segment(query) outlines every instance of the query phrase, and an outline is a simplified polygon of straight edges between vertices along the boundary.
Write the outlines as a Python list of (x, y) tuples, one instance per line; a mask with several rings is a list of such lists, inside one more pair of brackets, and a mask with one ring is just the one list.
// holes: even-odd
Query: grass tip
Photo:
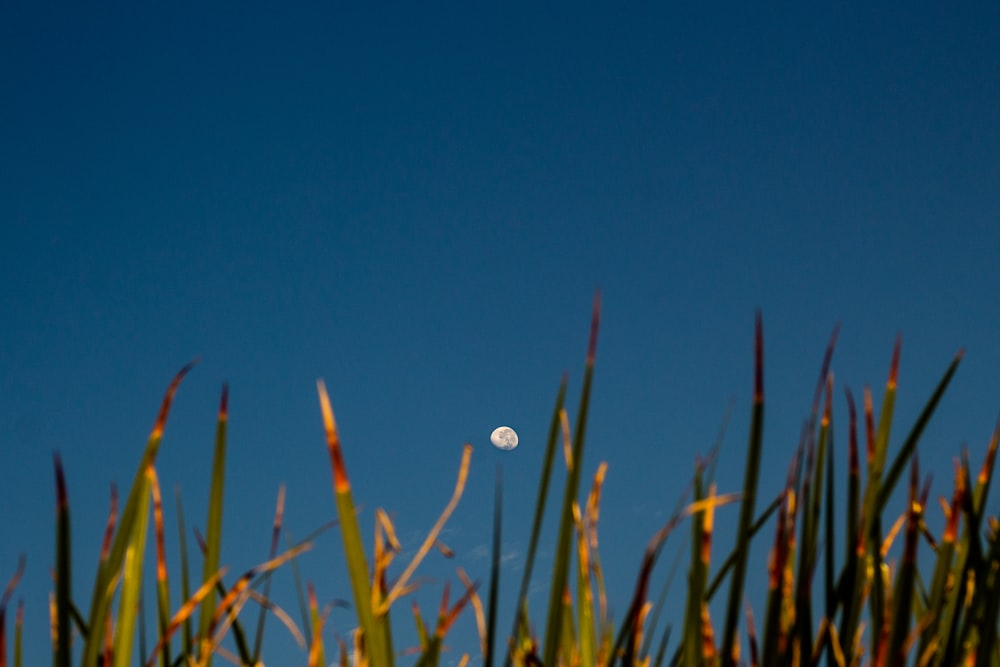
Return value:
[(590, 331), (590, 337), (588, 346), (587, 361), (587, 365), (592, 365), (595, 359), (601, 307), (601, 291), (597, 289), (594, 297), (592, 313), (592, 319)]
[(895, 341), (888, 383), (888, 388), (895, 389), (897, 382), (900, 357), (902, 336), (901, 334), (897, 334), (896, 341)]
[(219, 410), (219, 420), (226, 420), (228, 416), (229, 386), (227, 382), (223, 382)]
[(757, 309), (755, 317), (755, 337), (754, 350), (755, 358), (754, 381), (754, 402), (758, 404), (763, 403), (764, 390), (763, 387), (763, 342), (762, 315), (760, 309)]
[(56, 452), (53, 452), (54, 466), (56, 479), (57, 501), (57, 506), (59, 511), (65, 511), (68, 507), (68, 497), (63, 467), (60, 455)]

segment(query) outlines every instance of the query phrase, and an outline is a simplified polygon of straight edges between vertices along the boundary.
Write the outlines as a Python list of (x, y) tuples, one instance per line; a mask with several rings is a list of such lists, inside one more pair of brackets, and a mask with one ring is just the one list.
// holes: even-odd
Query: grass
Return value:
[[(544, 453), (528, 550), (512, 619), (498, 619), (502, 489), (499, 473), (496, 480), (492, 559), (485, 593), (459, 568), (455, 574), (460, 587), (454, 602), (446, 582), (436, 617), (426, 618), (414, 602), (410, 609), (421, 645), (415, 655), (401, 655), (393, 642), (393, 615), (418, 586), (416, 572), (432, 548), (464, 492), (473, 449), (464, 447), (451, 497), (410, 562), (396, 566), (401, 550), (390, 515), (377, 509), (373, 544), (366, 546), (333, 411), (322, 379), (317, 386), (339, 530), (358, 630), (327, 646), (326, 610), (319, 609), (312, 585), (302, 586), (295, 558), (312, 547), (311, 537), (295, 543), (283, 528), (284, 488), (279, 492), (268, 559), (234, 579), (220, 562), (228, 411), (228, 389), (223, 386), (217, 423), (205, 536), (187, 532), (182, 504), (177, 496), (179, 571), (168, 571), (164, 555), (167, 532), (155, 462), (174, 396), (191, 365), (185, 366), (169, 385), (123, 506), (113, 490), (106, 532), (88, 607), (72, 598), (71, 504), (60, 458), (55, 455), (56, 545), (50, 606), (53, 666), (206, 666), (219, 659), (237, 665), (259, 665), (266, 622), (274, 617), (301, 643), (306, 664), (393, 666), (398, 660), (421, 666), (439, 665), (446, 637), (460, 614), (475, 614), (484, 665), (622, 665), (703, 667), (746, 665), (1000, 666), (1000, 519), (985, 513), (1000, 434), (999, 424), (976, 471), (967, 452), (956, 465), (942, 532), (934, 536), (925, 521), (930, 481), (922, 479), (917, 452), (920, 438), (962, 360), (958, 352), (898, 447), (890, 447), (901, 349), (897, 339), (878, 413), (871, 390), (865, 389), (860, 407), (849, 390), (843, 395), (849, 417), (845, 448), (833, 435), (834, 382), (830, 370), (838, 333), (834, 331), (823, 359), (811, 409), (783, 487), (763, 493), (771, 502), (758, 508), (765, 405), (763, 324), (758, 314), (755, 326), (753, 394), (743, 488), (733, 492), (717, 489), (712, 459), (697, 463), (688, 494), (647, 544), (624, 616), (611, 618), (599, 551), (598, 527), (606, 464), (600, 462), (589, 485), (584, 476), (585, 440), (600, 318), (600, 297), (595, 299), (580, 398), (572, 428), (566, 406), (567, 380), (558, 389)], [(527, 594), (559, 458), (568, 470), (560, 504), (548, 604), (537, 619), (528, 614)], [(649, 586), (665, 544), (685, 522), (691, 538), (685, 589), (669, 596), (666, 587), (655, 603)], [(0, 667), (22, 667), (23, 602), (18, 601), (13, 622), (13, 646), (8, 646), (8, 611), (26, 564), (20, 559), (0, 598)], [(301, 609), (298, 621), (270, 600), (270, 575), (285, 566), (295, 573)], [(733, 551), (720, 558), (712, 550), (716, 509), (727, 504), (740, 505)], [(763, 600), (745, 600), (751, 548), (767, 549), (766, 592)], [(684, 613), (679, 631), (659, 620), (667, 601)], [(202, 562), (188, 563), (187, 544), (192, 534), (198, 542)], [(155, 567), (155, 591), (143, 591), (143, 571)], [(906, 498), (901, 517), (887, 512), (892, 498)], [(847, 480), (834, 480), (835, 462), (847, 459)], [(146, 609), (155, 612), (154, 635), (146, 638)], [(172, 602), (168, 593), (178, 577), (182, 600)], [(846, 516), (836, 520), (836, 506), (846, 507)], [(712, 609), (724, 609), (721, 619), (712, 619)]]

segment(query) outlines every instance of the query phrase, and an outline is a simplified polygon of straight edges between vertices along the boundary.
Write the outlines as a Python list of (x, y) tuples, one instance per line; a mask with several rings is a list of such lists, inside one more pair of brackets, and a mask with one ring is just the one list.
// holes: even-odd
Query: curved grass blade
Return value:
[[(108, 625), (111, 603), (127, 550), (134, 541), (134, 534), (141, 510), (140, 504), (148, 502), (148, 491), (146, 475), (147, 468), (155, 461), (162, 439), (162, 435), (175, 394), (183, 378), (195, 364), (195, 360), (181, 369), (168, 387), (129, 492), (117, 531), (105, 558), (99, 567), (94, 586), (88, 618), (91, 628), (103, 628)], [(88, 634), (84, 644), (81, 664), (85, 667), (96, 665), (104, 647), (102, 634), (96, 630)]]

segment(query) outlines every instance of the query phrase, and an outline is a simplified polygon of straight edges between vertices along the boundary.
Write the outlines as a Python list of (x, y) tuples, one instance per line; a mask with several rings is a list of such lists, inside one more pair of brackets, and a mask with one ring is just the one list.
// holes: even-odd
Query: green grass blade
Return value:
[[(568, 379), (564, 374), (558, 391), (546, 443), (542, 473), (540, 478), (531, 535), (518, 595), (514, 621), (510, 636), (514, 645), (521, 636), (523, 628), (520, 623), (528, 616), (524, 612), (527, 601), (527, 595), (540, 536), (551, 477), (560, 428), (560, 416), (563, 412), (568, 384)], [(511, 667), (511, 651), (507, 650), (504, 663), (505, 667)]]
[[(223, 384), (218, 415), (211, 478), (209, 505), (206, 526), (206, 547), (204, 559), (202, 581), (208, 581), (219, 568), (221, 544), (227, 428), (228, 422), (228, 385)], [(216, 608), (216, 596), (214, 589), (208, 593), (201, 606), (198, 635), (201, 640), (208, 639), (208, 629)], [(205, 667), (211, 667), (211, 656), (200, 656), (205, 662)]]
[(89, 633), (83, 647), (81, 663), (82, 667), (91, 667), (97, 664), (104, 647), (104, 637), (101, 629), (106, 627), (110, 612), (112, 600), (126, 555), (126, 551), (133, 542), (137, 522), (141, 520), (140, 504), (145, 504), (148, 514), (148, 484), (146, 478), (147, 468), (154, 463), (161, 444), (163, 432), (175, 394), (182, 380), (197, 362), (191, 362), (178, 372), (168, 387), (129, 492), (117, 531), (109, 548), (99, 567), (95, 580), (88, 620), (93, 632)]
[(721, 667), (735, 667), (734, 651), (741, 598), (743, 594), (757, 491), (762, 444), (764, 407), (763, 362), (763, 337), (761, 316), (758, 311), (755, 320), (754, 364), (754, 394), (745, 475), (735, 551), (737, 555), (732, 575), (724, 620), (721, 647)]
[[(24, 573), (26, 562), (24, 555), (20, 555), (18, 565), (0, 598), (0, 667), (6, 664), (7, 653), (6, 638), (6, 614), (7, 606)], [(21, 631), (23, 620), (23, 602), (19, 601), (15, 624), (15, 661), (19, 661)], [(58, 471), (61, 467), (58, 461), (58, 455), (56, 455), (56, 467)], [(57, 472), (57, 478), (61, 474)]]
[(563, 627), (562, 616), (562, 598), (567, 585), (572, 548), (572, 535), (573, 529), (572, 504), (577, 498), (582, 463), (590, 395), (593, 377), (600, 312), (600, 293), (594, 298), (589, 344), (572, 451), (572, 466), (568, 474), (560, 517), (560, 523), (551, 581), (550, 600), (543, 652), (543, 664), (555, 666)]
[(14, 646), (14, 656), (13, 661), (14, 667), (23, 667), (23, 623), (24, 609), (23, 600), (19, 600), (16, 612)]
[(310, 664), (319, 667), (324, 667), (326, 664), (324, 647), (321, 630), (323, 623), (323, 619), (320, 613), (314, 588), (310, 582), (308, 589), (310, 612), (313, 630), (313, 642), (310, 649)]
[[(878, 513), (882, 512), (897, 482), (909, 460), (924, 429), (929, 421), (964, 355), (964, 351), (960, 350), (953, 359), (948, 368), (929, 399), (900, 449), (880, 486), (878, 501)], [(886, 432), (884, 438), (888, 440), (888, 420), (880, 419), (880, 442), (882, 437), (881, 431), (885, 420)], [(893, 377), (893, 395), (895, 392), (895, 377)], [(883, 408), (883, 417), (886, 409)]]
[[(178, 530), (181, 567), (181, 596), (184, 601), (191, 598), (190, 585), (190, 577), (187, 542), (187, 535), (183, 507), (179, 488), (175, 488), (175, 500), (178, 519)], [(185, 619), (182, 629), (182, 645), (181, 655), (193, 655), (193, 633), (190, 619)]]
[[(162, 501), (159, 484), (154, 468), (150, 468), (151, 475), (150, 480), (153, 506), (154, 530), (156, 550), (157, 616), (158, 637), (162, 637), (165, 632), (169, 622), (170, 610), (168, 573), (166, 563), (166, 555)], [(171, 658), (170, 643), (166, 641), (163, 645), (161, 660), (162, 667), (169, 667), (172, 662)], [(140, 656), (146, 655), (145, 640), (145, 621), (140, 619)], [(144, 611), (144, 598), (140, 598), (140, 609)]]
[(72, 659), (70, 646), (72, 631), (70, 622), (71, 590), (71, 546), (70, 521), (67, 490), (60, 455), (55, 454), (54, 459), (57, 493), (56, 580), (56, 625), (55, 629), (56, 639), (53, 663), (54, 667), (69, 667)]
[(386, 616), (376, 618), (372, 605), (372, 586), (368, 578), (370, 570), (364, 549), (349, 482), (334, 418), (324, 383), (320, 380), (318, 386), (333, 481), (335, 501), (340, 521), (341, 532), (352, 588), (356, 611), (366, 650), (372, 664), (381, 666), (390, 667), (394, 664), (394, 656)]
[(144, 483), (141, 487), (143, 494), (139, 497), (134, 521), (129, 532), (130, 538), (125, 553), (121, 582), (121, 597), (119, 603), (117, 622), (115, 626), (113, 647), (114, 667), (127, 667), (131, 661), (131, 657), (139, 598), (142, 589), (144, 556), (149, 516), (151, 465), (147, 468)]

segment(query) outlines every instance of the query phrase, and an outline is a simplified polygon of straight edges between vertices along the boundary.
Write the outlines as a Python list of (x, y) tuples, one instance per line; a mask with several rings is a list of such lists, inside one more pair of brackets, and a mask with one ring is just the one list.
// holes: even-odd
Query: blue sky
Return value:
[[(593, 291), (601, 288), (604, 304), (584, 477), (609, 461), (600, 530), (614, 609), (621, 618), (643, 547), (673, 507), (698, 455), (708, 452), (730, 400), (736, 401), (718, 472), (721, 492), (741, 486), (751, 387), (753, 317), (759, 307), (764, 320), (767, 405), (762, 488), (777, 493), (808, 408), (826, 340), (838, 320), (836, 427), (843, 452), (846, 415), (842, 387), (882, 389), (896, 333), (904, 336), (896, 446), (959, 347), (968, 353), (919, 449), (923, 465), (935, 473), (934, 496), (950, 493), (951, 458), (967, 443), (979, 461), (1000, 407), (1000, 46), (1000, 9), (995, 4), (717, 4), (473, 3), (347, 5), (315, 2), (293, 6), (114, 3), (82, 7), (9, 3), (0, 10), (0, 314), (0, 579), (6, 580), (22, 551), (29, 557), (24, 582), (29, 664), (47, 658), (47, 601), (54, 535), (53, 449), (65, 460), (73, 518), (77, 600), (88, 598), (111, 482), (129, 483), (169, 378), (190, 358), (203, 359), (180, 389), (158, 466), (164, 490), (181, 487), (190, 523), (203, 527), (216, 405), (223, 381), (232, 387), (223, 560), (239, 571), (265, 558), (277, 487), (288, 484), (287, 525), (300, 536), (335, 514), (314, 380), (325, 377), (342, 432), (345, 455), (368, 535), (376, 506), (392, 511), (405, 546), (412, 550), (450, 496), (463, 442), (475, 445), (469, 487), (445, 539), (457, 557), (427, 562), (426, 613), (455, 564), (486, 581), (494, 465), (502, 461), (506, 483), (504, 620), (519, 580), (550, 411), (561, 375), (569, 371), (574, 410), (582, 371)], [(338, 537), (330, 532), (301, 563), (323, 600), (350, 597)], [(276, 623), (265, 646), (267, 664), (305, 664)], [(488, 433), (500, 423), (517, 428), (522, 444), (510, 454), (492, 449)], [(452, 658), (476, 648), (471, 614), (454, 629)], [(294, 609), (290, 574), (276, 579), (275, 599)], [(351, 628), (349, 613), (333, 611), (327, 638)], [(542, 590), (554, 540), (546, 536), (537, 570)], [(409, 628), (405, 605), (394, 625)]]

